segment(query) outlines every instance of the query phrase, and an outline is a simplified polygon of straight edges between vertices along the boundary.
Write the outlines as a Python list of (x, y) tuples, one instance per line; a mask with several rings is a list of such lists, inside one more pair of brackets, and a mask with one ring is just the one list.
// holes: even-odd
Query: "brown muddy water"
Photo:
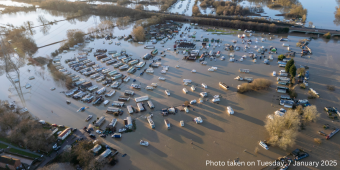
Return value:
[[(271, 75), (272, 72), (281, 70), (276, 61), (277, 56), (287, 52), (287, 48), (281, 45), (287, 42), (294, 51), (299, 52), (299, 48), (295, 47), (296, 41), (308, 37), (301, 34), (277, 35), (272, 35), (257, 33), (250, 37), (253, 41), (258, 38), (259, 44), (252, 43), (250, 51), (256, 52), (254, 46), (278, 47), (278, 54), (273, 54), (274, 60), (268, 65), (263, 64), (263, 58), (255, 63), (248, 58), (242, 62), (229, 62), (228, 51), (224, 51), (224, 43), (232, 44), (233, 39), (238, 40), (238, 45), (244, 47), (237, 35), (215, 35), (199, 29), (192, 29), (191, 33), (195, 30), (197, 39), (208, 38), (219, 38), (224, 40), (215, 50), (211, 48), (205, 51), (221, 51), (221, 55), (226, 57), (226, 61), (216, 60), (205, 60), (209, 63), (204, 66), (198, 62), (184, 61), (182, 54), (177, 54), (173, 51), (166, 51), (166, 57), (160, 57), (160, 53), (155, 58), (161, 58), (162, 65), (168, 65), (169, 69), (166, 74), (161, 74), (161, 68), (156, 68), (154, 74), (146, 74), (139, 76), (141, 69), (129, 76), (142, 86), (142, 90), (134, 90), (136, 93), (135, 98), (147, 94), (156, 107), (152, 111), (148, 107), (146, 112), (131, 114), (132, 118), (136, 120), (137, 128), (135, 132), (123, 134), (121, 139), (114, 139), (107, 137), (104, 141), (119, 151), (118, 159), (119, 163), (113, 168), (124, 169), (250, 169), (261, 169), (257, 161), (271, 161), (297, 148), (305, 148), (311, 155), (303, 161), (339, 160), (339, 143), (340, 135), (336, 135), (329, 141), (323, 140), (322, 144), (318, 145), (313, 142), (313, 138), (320, 137), (316, 131), (323, 130), (322, 125), (327, 123), (334, 127), (339, 127), (339, 121), (330, 121), (322, 108), (326, 106), (334, 106), (339, 108), (339, 59), (338, 54), (339, 43), (333, 40), (327, 41), (321, 38), (311, 41), (309, 46), (313, 51), (312, 55), (302, 58), (298, 55), (294, 58), (296, 65), (305, 65), (309, 66), (310, 75), (309, 86), (314, 89), (320, 94), (320, 98), (309, 100), (311, 104), (316, 104), (321, 115), (320, 120), (316, 123), (312, 123), (299, 133), (296, 146), (285, 151), (275, 147), (265, 150), (257, 143), (269, 137), (264, 127), (266, 116), (281, 108), (277, 99), (282, 94), (275, 91), (275, 83), (269, 90), (240, 94), (236, 92), (237, 85), (244, 83), (233, 79), (238, 76), (269, 79), (276, 83), (276, 78)], [(30, 90), (23, 88), (26, 105), (31, 114), (49, 122), (61, 124), (79, 129), (89, 124), (85, 120), (88, 115), (94, 115), (94, 119), (101, 116), (105, 116), (107, 121), (102, 127), (106, 126), (114, 116), (105, 113), (107, 106), (95, 106), (68, 98), (60, 92), (66, 90), (51, 79), (47, 69), (30, 66), (21, 68), (21, 83), (22, 87), (27, 82), (33, 86)], [(113, 44), (103, 43), (104, 39), (98, 39), (86, 45), (95, 49), (102, 48), (119, 51), (124, 48), (136, 60), (152, 50), (143, 48), (146, 44), (142, 45), (115, 39)], [(185, 101), (199, 98), (202, 91), (208, 92), (208, 101), (193, 106), (188, 113), (182, 112), (165, 117), (159, 114), (162, 108), (181, 105)], [(1, 99), (15, 100), (20, 105), (20, 101), (16, 94), (15, 90), (8, 91), (10, 84), (5, 75), (1, 75)], [(95, 81), (72, 70), (65, 64), (63, 60), (73, 57), (78, 51), (72, 51), (62, 54), (62, 63), (69, 71), (95, 83)], [(227, 167), (227, 161), (232, 161), (238, 158), (241, 162), (255, 161), (255, 166)], [(108, 99), (112, 102), (117, 100), (126, 89), (130, 89), (131, 80), (127, 83), (123, 83), (120, 90), (116, 90), (116, 94)], [(164, 44), (156, 44), (156, 48), (161, 51), (174, 47), (174, 39)], [(207, 160), (226, 162), (224, 167), (205, 166)], [(196, 91), (191, 91), (189, 86), (183, 85), (182, 79), (191, 79), (194, 85), (197, 85)], [(145, 117), (151, 113), (154, 114), (155, 129), (151, 129)], [(129, 115), (124, 107), (124, 114), (118, 117), (117, 129), (123, 126), (123, 120)], [(335, 169), (339, 167), (322, 167), (289, 167), (293, 169)], [(306, 99), (308, 90), (297, 89), (299, 99)], [(113, 71), (113, 66), (107, 66), (94, 58), (92, 52), (87, 56), (97, 63)], [(222, 96), (221, 102), (215, 104), (211, 102), (212, 97), (218, 94)], [(152, 91), (148, 91), (143, 88), (152, 83), (157, 83), (158, 87)], [(248, 54), (249, 50), (235, 52), (235, 59), (240, 59), (242, 55)], [(219, 87), (218, 82), (223, 82), (230, 86), (230, 90), (226, 91)], [(229, 115), (226, 111), (226, 106), (230, 106), (235, 110), (235, 115)], [(250, 74), (244, 75), (238, 72), (239, 68), (250, 69)], [(138, 145), (141, 139), (149, 141), (150, 146), (146, 147)], [(192, 120), (199, 116), (203, 118), (203, 124), (197, 124)], [(326, 85), (335, 85), (336, 89), (333, 93), (326, 89)], [(167, 129), (164, 123), (166, 117), (171, 122), (171, 129)], [(75, 112), (82, 106), (90, 106), (85, 112)], [(288, 36), (289, 41), (280, 43), (279, 38)], [(211, 66), (215, 66), (219, 69), (214, 72), (207, 71)], [(130, 100), (126, 105), (136, 106), (135, 100)], [(167, 81), (158, 81), (159, 76), (165, 77)], [(163, 90), (170, 90), (171, 95), (167, 96)], [(190, 91), (186, 94), (181, 90), (185, 87)], [(36, 76), (35, 80), (28, 80), (28, 76)], [(207, 84), (207, 90), (201, 87), (201, 83)], [(179, 121), (185, 121), (185, 126), (181, 127)], [(255, 147), (259, 147), (259, 154), (254, 152)], [(267, 38), (265, 42), (259, 41), (262, 37)], [(114, 45), (118, 41), (122, 42), (120, 46)], [(71, 100), (71, 104), (67, 105), (65, 100)], [(198, 73), (192, 73), (191, 69), (195, 69)], [(189, 25), (185, 23), (182, 31)], [(202, 42), (196, 42), (198, 48)], [(53, 92), (50, 87), (57, 87)], [(121, 158), (123, 153), (128, 155)], [(323, 132), (330, 133), (330, 129)], [(178, 34), (175, 39), (180, 39)], [(147, 60), (147, 65), (152, 62)], [(181, 68), (175, 68), (177, 64)], [(27, 68), (31, 69), (28, 73)]]

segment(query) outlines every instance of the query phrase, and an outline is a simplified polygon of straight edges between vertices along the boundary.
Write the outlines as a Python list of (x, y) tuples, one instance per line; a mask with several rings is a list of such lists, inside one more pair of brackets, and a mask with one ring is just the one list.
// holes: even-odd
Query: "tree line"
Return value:
[(281, 33), (286, 33), (290, 32), (288, 27), (283, 27), (272, 24), (253, 22), (250, 21), (248, 22), (237, 20), (217, 20), (214, 18), (206, 18), (196, 17), (190, 18), (190, 20), (183, 16), (169, 15), (163, 15), (163, 18), (167, 20), (172, 20), (176, 21), (185, 22), (197, 23), (200, 25), (206, 25), (220, 27), (225, 27), (244, 30), (245, 29), (251, 30), (264, 32)]
[(216, 10), (216, 14), (219, 15), (238, 15), (243, 16), (253, 14), (255, 13), (250, 12), (249, 8), (243, 8), (242, 6), (238, 5), (235, 3), (228, 1), (214, 1), (213, 4), (213, 6)]

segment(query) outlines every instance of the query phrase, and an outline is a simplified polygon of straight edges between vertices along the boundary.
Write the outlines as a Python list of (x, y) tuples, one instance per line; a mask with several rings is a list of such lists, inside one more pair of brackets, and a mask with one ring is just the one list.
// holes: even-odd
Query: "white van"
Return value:
[(231, 114), (235, 114), (234, 113), (233, 109), (229, 106), (227, 107), (227, 111), (231, 116)]

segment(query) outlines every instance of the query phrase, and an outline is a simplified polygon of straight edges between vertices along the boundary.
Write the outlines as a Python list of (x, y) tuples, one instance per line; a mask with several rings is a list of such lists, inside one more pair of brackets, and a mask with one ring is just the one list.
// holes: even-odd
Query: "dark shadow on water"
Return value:
[(234, 115), (235, 116), (243, 119), (250, 122), (257, 124), (261, 126), (264, 126), (264, 122), (263, 121), (250, 116), (244, 114), (239, 112), (235, 112)]
[(162, 157), (168, 157), (168, 155), (156, 148), (151, 145), (150, 145), (146, 148), (149, 150), (152, 152), (153, 152), (159, 156)]

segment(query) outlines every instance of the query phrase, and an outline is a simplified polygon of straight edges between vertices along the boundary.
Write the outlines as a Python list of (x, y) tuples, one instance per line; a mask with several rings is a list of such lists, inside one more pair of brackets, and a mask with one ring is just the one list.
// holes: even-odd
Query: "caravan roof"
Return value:
[(148, 96), (143, 96), (135, 98), (136, 103), (137, 102), (141, 102), (144, 101), (149, 100)]

